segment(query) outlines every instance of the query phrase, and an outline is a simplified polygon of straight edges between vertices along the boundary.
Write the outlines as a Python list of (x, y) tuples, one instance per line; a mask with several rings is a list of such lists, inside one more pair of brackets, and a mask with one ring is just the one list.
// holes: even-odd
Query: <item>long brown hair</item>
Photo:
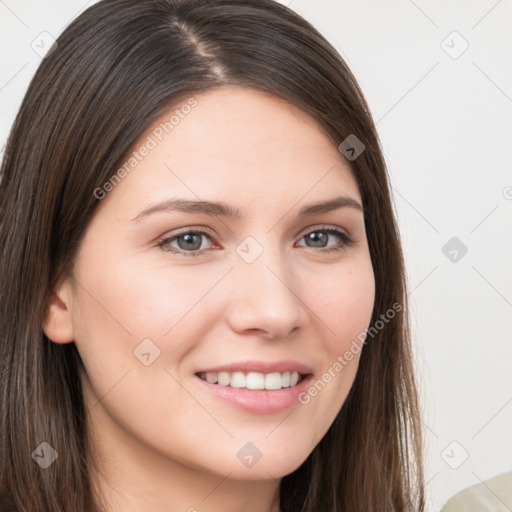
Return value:
[[(84, 404), (79, 378), (81, 360), (74, 344), (52, 344), (41, 330), (51, 290), (59, 276), (70, 272), (84, 231), (99, 203), (93, 192), (110, 179), (130, 147), (160, 114), (186, 96), (224, 85), (254, 88), (277, 95), (302, 109), (319, 122), (336, 146), (353, 134), (366, 148), (351, 164), (362, 197), (368, 241), (375, 276), (376, 296), (371, 326), (397, 303), (396, 316), (370, 338), (362, 350), (357, 376), (348, 397), (328, 432), (302, 465), (281, 480), (281, 508), (282, 512), (393, 511), (424, 510), (424, 489), (420, 414), (411, 353), (403, 259), (392, 207), (387, 173), (372, 117), (359, 86), (339, 53), (307, 22), (288, 8), (270, 0), (104, 0), (87, 9), (58, 38), (56, 48), (44, 59), (30, 85), (12, 129), (1, 168), (0, 205), (1, 272), (0, 277), (0, 494), (5, 506), (15, 511), (44, 512), (90, 512), (99, 509), (89, 479)], [(43, 471), (30, 455), (44, 441), (60, 454), (52, 465)]]

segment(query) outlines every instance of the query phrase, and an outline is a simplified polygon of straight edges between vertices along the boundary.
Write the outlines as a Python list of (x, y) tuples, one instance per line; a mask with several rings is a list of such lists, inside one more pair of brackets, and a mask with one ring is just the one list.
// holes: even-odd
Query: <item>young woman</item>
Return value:
[(12, 129), (2, 166), (0, 188), (1, 277), (0, 342), (0, 492), (3, 510), (36, 512), (103, 511), (275, 512), (406, 511), (424, 509), (421, 430), (408, 330), (404, 268), (385, 167), (375, 129), (361, 90), (341, 57), (311, 25), (287, 8), (268, 0), (103, 0), (86, 11), (67, 28), (35, 74)]

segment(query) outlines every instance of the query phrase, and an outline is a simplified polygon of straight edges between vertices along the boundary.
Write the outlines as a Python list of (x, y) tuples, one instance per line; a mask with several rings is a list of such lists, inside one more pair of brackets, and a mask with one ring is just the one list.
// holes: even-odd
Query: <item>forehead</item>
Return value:
[(272, 198), (280, 201), (295, 200), (308, 194), (308, 199), (349, 192), (355, 199), (360, 197), (350, 166), (318, 122), (293, 105), (279, 98), (254, 89), (223, 87), (184, 98), (161, 115), (139, 139), (128, 153), (124, 163), (127, 171), (107, 199), (111, 203), (115, 195), (119, 206), (131, 204), (139, 206), (175, 195), (183, 197), (219, 200), (238, 203), (252, 202), (261, 198), (260, 206)]

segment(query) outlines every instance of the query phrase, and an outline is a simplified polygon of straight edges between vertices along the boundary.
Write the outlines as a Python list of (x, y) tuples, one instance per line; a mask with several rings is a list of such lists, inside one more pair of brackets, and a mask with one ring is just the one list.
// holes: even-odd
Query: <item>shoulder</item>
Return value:
[(502, 474), (484, 482), (472, 486), (463, 490), (448, 500), (448, 502), (442, 507), (441, 512), (509, 512), (512, 508), (512, 472)]

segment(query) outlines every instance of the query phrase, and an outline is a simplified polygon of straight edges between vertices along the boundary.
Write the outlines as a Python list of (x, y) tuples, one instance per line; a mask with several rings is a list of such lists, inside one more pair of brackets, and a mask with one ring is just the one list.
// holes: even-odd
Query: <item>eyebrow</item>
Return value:
[[(132, 219), (133, 222), (156, 212), (170, 212), (175, 211), (193, 214), (202, 214), (210, 216), (216, 216), (234, 219), (240, 219), (241, 215), (240, 210), (224, 202), (215, 202), (203, 200), (175, 199), (170, 199), (152, 206), (144, 210)], [(298, 218), (302, 218), (314, 215), (329, 212), (341, 208), (348, 207), (363, 211), (361, 204), (352, 198), (340, 196), (323, 202), (306, 205), (298, 213)]]

